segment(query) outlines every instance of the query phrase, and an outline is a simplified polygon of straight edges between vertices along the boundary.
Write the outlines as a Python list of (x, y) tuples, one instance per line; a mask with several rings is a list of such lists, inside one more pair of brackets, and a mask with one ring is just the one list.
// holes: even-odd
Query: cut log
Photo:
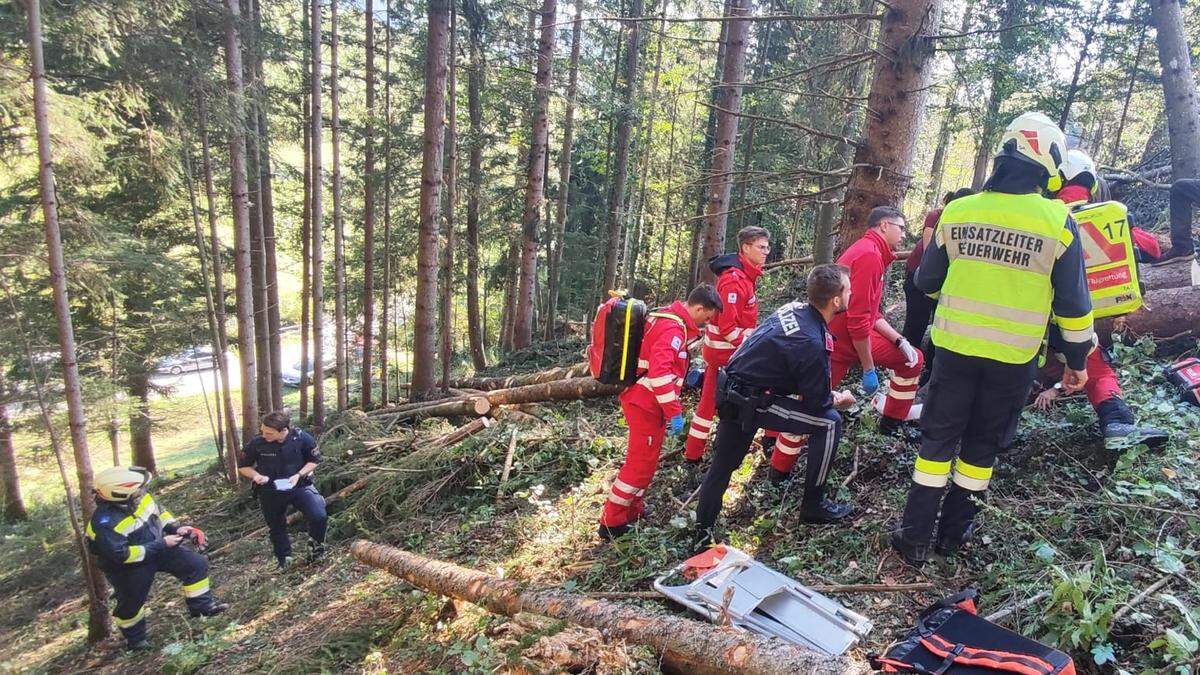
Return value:
[(452, 388), (469, 389), (488, 391), (551, 382), (559, 380), (583, 377), (588, 376), (588, 365), (586, 361), (565, 367), (560, 367), (535, 373), (502, 377), (487, 377), (454, 379), (450, 380), (448, 386)]
[(477, 604), (494, 613), (512, 617), (522, 612), (542, 615), (602, 631), (609, 638), (644, 645), (689, 667), (689, 672), (713, 672), (793, 675), (798, 672), (817, 674), (848, 674), (869, 672), (868, 664), (845, 657), (832, 658), (782, 642), (726, 627), (714, 626), (674, 615), (585, 597), (559, 590), (496, 577), (450, 563), (431, 559), (389, 546), (358, 540), (351, 547), (351, 554), (361, 562), (379, 568), (428, 591)]
[(1192, 287), (1191, 272), (1191, 256), (1184, 256), (1159, 265), (1146, 265), (1140, 266), (1140, 272), (1144, 283), (1143, 290), (1147, 291), (1163, 289)]
[(1123, 334), (1129, 342), (1145, 335), (1154, 338), (1160, 343), (1159, 355), (1167, 355), (1176, 353), (1195, 346), (1195, 341), (1200, 335), (1200, 289), (1187, 286), (1180, 288), (1167, 288), (1148, 291), (1144, 296), (1144, 306), (1137, 311), (1127, 315), (1099, 320), (1096, 326), (1097, 334), (1103, 344), (1111, 344), (1113, 334)]
[(548, 401), (578, 400), (616, 395), (624, 389), (622, 386), (603, 384), (590, 377), (578, 377), (568, 379), (492, 391), (486, 394), (486, 398), (492, 406), (523, 404)]

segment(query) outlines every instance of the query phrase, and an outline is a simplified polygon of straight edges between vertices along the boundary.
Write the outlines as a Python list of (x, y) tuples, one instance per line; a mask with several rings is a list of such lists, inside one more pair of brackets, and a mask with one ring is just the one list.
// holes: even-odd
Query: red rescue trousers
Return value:
[(628, 444), (626, 458), (615, 479), (601, 515), (600, 524), (609, 527), (615, 527), (632, 523), (640, 518), (644, 509), (644, 496), (655, 474), (666, 431), (666, 421), (660, 411), (650, 411), (638, 405), (622, 402), (622, 409), (628, 425)]
[(1122, 392), (1116, 374), (1099, 349), (1094, 349), (1089, 355), (1086, 361), (1085, 367), (1088, 378), (1085, 388), (1085, 392), (1090, 404), (1094, 407), (1115, 396), (1120, 396)]
[[(892, 370), (889, 389), (883, 408), (883, 416), (900, 420), (906, 419), (912, 406), (918, 387), (918, 381), (923, 368), (924, 355), (918, 350), (918, 361), (913, 367), (906, 366), (903, 352), (873, 328), (870, 341), (872, 359), (877, 367), (881, 366)], [(859, 358), (852, 342), (847, 339), (841, 339), (836, 342), (831, 358), (831, 376), (833, 389), (838, 387), (846, 373), (853, 367), (859, 365)]]
[(709, 436), (715, 427), (717, 377), (719, 370), (727, 364), (733, 352), (710, 360), (706, 358), (706, 368), (702, 385), (700, 399), (694, 411), (685, 447), (684, 458), (689, 461), (698, 461), (703, 457)]

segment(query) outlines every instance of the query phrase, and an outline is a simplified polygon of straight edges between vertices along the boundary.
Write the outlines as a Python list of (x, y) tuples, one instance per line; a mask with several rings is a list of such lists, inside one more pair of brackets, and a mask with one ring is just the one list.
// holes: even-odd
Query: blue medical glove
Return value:
[(682, 415), (678, 414), (671, 418), (668, 423), (670, 436), (678, 436), (683, 432), (684, 422)]
[(864, 392), (867, 396), (874, 394), (880, 387), (879, 378), (876, 369), (871, 369), (863, 372), (862, 385)]

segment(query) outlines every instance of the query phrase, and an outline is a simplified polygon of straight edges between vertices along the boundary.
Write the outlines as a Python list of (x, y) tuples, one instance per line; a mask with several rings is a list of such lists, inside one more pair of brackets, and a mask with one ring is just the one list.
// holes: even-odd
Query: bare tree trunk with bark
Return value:
[[(715, 104), (717, 114), (703, 231), (703, 261), (723, 252), (730, 201), (732, 172), (742, 95), (742, 83), (745, 76), (745, 58), (750, 22), (746, 20), (751, 8), (749, 0), (731, 0), (727, 5), (727, 20), (722, 82)], [(699, 280), (710, 282), (715, 278), (711, 270), (699, 263)]]
[(230, 148), (231, 180), (231, 198), (235, 237), (235, 293), (238, 327), (238, 354), (241, 366), (242, 438), (251, 438), (257, 431), (259, 414), (256, 375), (250, 240), (250, 225), (247, 201), (246, 148), (244, 125), (245, 115), (245, 101), (242, 77), (242, 58), (238, 27), (240, 12), (240, 0), (225, 0), (225, 56), (231, 115)]
[[(722, 21), (713, 76), (709, 94), (710, 104), (707, 108), (708, 113), (704, 134), (704, 148), (700, 159), (701, 165), (707, 168), (711, 165), (716, 130), (717, 110), (715, 106), (719, 102), (727, 49), (727, 38), (730, 21)], [(691, 243), (689, 253), (689, 266), (686, 286), (683, 293), (695, 286), (700, 279), (704, 246), (704, 216), (708, 199), (708, 177), (701, 176), (702, 181), (697, 179), (695, 211), (693, 220), (689, 227)], [(724, 0), (722, 14), (729, 17), (731, 0)]]
[(1119, 164), (1121, 160), (1121, 142), (1127, 119), (1130, 104), (1137, 80), (1145, 44), (1148, 27), (1143, 25), (1139, 33), (1134, 59), (1130, 69), (1129, 82), (1123, 101), (1122, 109), (1113, 141), (1112, 148), (1109, 154), (1109, 161), (1113, 164)]
[(418, 262), (416, 286), (411, 397), (418, 400), (430, 396), (435, 386), (435, 358), (440, 200), (440, 191), (443, 174), (443, 161), (447, 56), (446, 51), (449, 33), (449, 0), (429, 0), (427, 9), (428, 25), (426, 52), (422, 178), (420, 190), (420, 219), (418, 239)]
[(934, 55), (934, 44), (931, 33), (937, 33), (942, 0), (902, 0), (891, 4), (884, 17), (881, 32), (882, 49), (875, 62), (875, 74), (867, 101), (868, 117), (862, 141), (856, 150), (839, 226), (839, 252), (858, 239), (864, 231), (868, 212), (879, 204), (901, 206), (911, 181), (910, 171)]
[(337, 7), (339, 1), (333, 0), (331, 4), (331, 42), (330, 63), (332, 158), (333, 165), (332, 188), (334, 232), (335, 300), (335, 373), (337, 410), (348, 409), (348, 394), (346, 344), (346, 308), (344, 232), (342, 205), (342, 177), (340, 165), (340, 104), (338, 70), (338, 37), (339, 33)]
[(375, 120), (375, 73), (374, 0), (365, 0), (365, 67), (366, 89), (366, 118), (364, 124), (364, 162), (363, 261), (364, 279), (362, 293), (363, 314), (360, 407), (365, 410), (371, 408), (373, 396), (373, 342), (375, 338), (375, 282), (375, 159), (374, 142)]
[(3, 369), (0, 367), (0, 484), (3, 488), (4, 510), (4, 519), (10, 522), (27, 519), (27, 512), (22, 496), (16, 458), (16, 453), (13, 441), (13, 429), (7, 403), (12, 393), (5, 383)]
[(532, 343), (535, 300), (534, 288), (537, 271), (538, 235), (544, 195), (549, 125), (548, 114), (553, 65), (557, 0), (544, 0), (540, 11), (541, 33), (538, 43), (535, 77), (535, 95), (533, 108), (530, 147), (523, 214), (518, 289), (514, 322), (514, 347), (520, 349), (528, 346)]
[[(308, 81), (306, 76), (305, 90), (302, 94), (303, 150), (304, 159), (303, 178), (303, 201), (301, 227), (301, 254), (302, 258), (300, 347), (299, 412), (301, 417), (307, 416), (309, 409), (309, 386), (310, 382), (309, 367), (311, 316), (311, 227), (312, 201), (311, 126), (308, 93)], [(303, 23), (307, 35), (307, 18)], [(306, 18), (308, 13), (304, 10), (303, 14)]]
[(574, 120), (578, 89), (578, 74), (581, 46), (583, 0), (575, 0), (575, 18), (572, 24), (572, 42), (563, 126), (563, 137), (559, 157), (559, 184), (554, 225), (553, 248), (548, 250), (548, 294), (545, 339), (553, 339), (560, 292), (562, 256), (565, 244), (565, 229), (570, 191), (571, 166), (574, 135)]
[(130, 411), (129, 424), (133, 463), (146, 469), (152, 473), (157, 475), (157, 465), (152, 440), (152, 420), (149, 404), (150, 385), (148, 373), (135, 373), (130, 381), (129, 391), (135, 400)]
[[(380, 402), (384, 407), (389, 404), (390, 397), (388, 341), (390, 325), (389, 318), (392, 295), (392, 225), (391, 221), (392, 165), (392, 134), (391, 59), (392, 49), (391, 0), (386, 0), (385, 59), (385, 121), (387, 132), (384, 141), (384, 161), (383, 200), (384, 212), (383, 267), (380, 320), (378, 329), (379, 333), (379, 356)], [(397, 357), (397, 375), (399, 375), (399, 361)]]
[(1162, 69), (1161, 78), (1165, 101), (1173, 180), (1200, 177), (1200, 112), (1198, 108), (1198, 95), (1190, 57), (1190, 50), (1179, 0), (1150, 0), (1152, 18), (1156, 29), (1159, 58)]
[(479, 239), (480, 203), (482, 199), (482, 155), (485, 142), (483, 124), (482, 98), (485, 80), (483, 46), (483, 28), (485, 17), (478, 0), (463, 0), (463, 7), (469, 30), (470, 69), (468, 75), (468, 107), (470, 123), (470, 138), (466, 227), (467, 277), (466, 275), (468, 339), (473, 366), (477, 371), (486, 367), (483, 322), (481, 316), (479, 285), (480, 272), (479, 257), (480, 246)]
[[(39, 184), (50, 280), (59, 341), (62, 374), (83, 519), (89, 519), (95, 508), (91, 462), (86, 430), (86, 418), (79, 376), (74, 332), (67, 287), (61, 234), (58, 218), (46, 77), (43, 57), (40, 0), (26, 0), (26, 24), (30, 58), (30, 71), (33, 84), (33, 103), (39, 162)], [(104, 603), (107, 593), (105, 581), (82, 546), (81, 527), (70, 508), (85, 579), (89, 581), (89, 617), (88, 642), (97, 642), (107, 636), (110, 626), (109, 616)], [(43, 416), (48, 426), (52, 427), (51, 421), (39, 387), (39, 398), (43, 403)], [(59, 453), (60, 468), (69, 499), (70, 491)]]
[(321, 84), (322, 80), (321, 37), (321, 0), (311, 0), (311, 50), (312, 72), (311, 92), (312, 130), (311, 152), (312, 156), (311, 222), (312, 234), (312, 311), (313, 363), (312, 426), (318, 430), (323, 429), (325, 412), (323, 346), (324, 333), (323, 238), (323, 218), (322, 195), (323, 190)]
[(454, 260), (455, 236), (455, 209), (457, 194), (457, 45), (457, 8), (452, 0), (450, 10), (450, 24), (448, 70), (448, 90), (446, 146), (445, 209), (446, 237), (442, 267), (443, 278), (441, 288), (440, 310), (441, 318), (440, 349), (441, 375), (441, 385), (444, 392), (448, 390), (453, 351), (453, 304), (455, 280)]
[(604, 269), (599, 294), (616, 287), (619, 256), (621, 248), (621, 235), (625, 218), (625, 193), (628, 174), (628, 162), (631, 132), (636, 116), (635, 107), (637, 103), (640, 50), (640, 19), (644, 11), (644, 0), (632, 0), (627, 16), (635, 20), (629, 21), (623, 69), (620, 105), (617, 116), (614, 156), (615, 163), (609, 204), (607, 238), (605, 246)]

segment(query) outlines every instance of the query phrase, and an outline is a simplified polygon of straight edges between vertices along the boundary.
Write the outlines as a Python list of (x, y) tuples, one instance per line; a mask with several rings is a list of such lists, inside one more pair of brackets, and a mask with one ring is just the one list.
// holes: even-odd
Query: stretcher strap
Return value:
[[(980, 649), (950, 642), (935, 634), (920, 638), (921, 645), (937, 656), (952, 657), (951, 663), (981, 666), (996, 670), (1024, 675), (1053, 675), (1056, 671), (1055, 667), (1043, 660), (1033, 656), (993, 650)], [(945, 663), (942, 668), (935, 672), (945, 672), (946, 667)]]

